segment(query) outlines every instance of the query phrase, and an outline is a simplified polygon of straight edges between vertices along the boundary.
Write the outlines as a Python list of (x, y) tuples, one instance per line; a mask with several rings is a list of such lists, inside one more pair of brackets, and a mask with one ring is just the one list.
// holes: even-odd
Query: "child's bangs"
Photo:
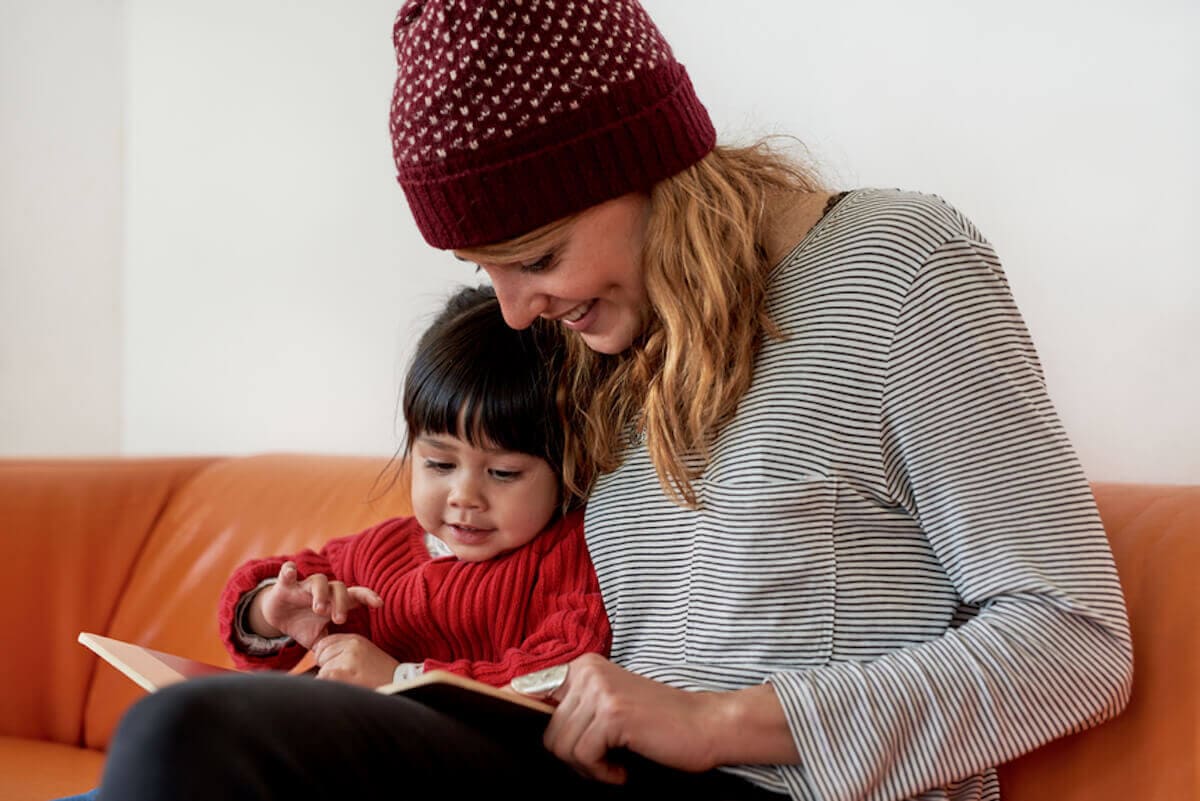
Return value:
[(508, 374), (509, 380), (502, 379), (506, 370), (497, 371), (445, 370), (439, 375), (426, 375), (409, 396), (406, 413), (410, 441), (424, 434), (442, 434), (454, 436), (479, 449), (498, 449), (529, 454), (556, 464), (548, 450), (559, 445), (551, 434), (554, 428), (546, 419), (545, 390), (531, 384), (529, 375)]

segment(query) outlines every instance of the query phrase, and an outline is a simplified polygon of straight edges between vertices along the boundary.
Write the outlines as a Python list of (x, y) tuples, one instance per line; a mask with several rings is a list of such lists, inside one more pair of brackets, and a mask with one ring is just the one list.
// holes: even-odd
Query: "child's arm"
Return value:
[[(358, 535), (329, 542), (320, 553), (309, 550), (290, 556), (279, 556), (247, 562), (234, 572), (220, 597), (219, 618), (222, 637), (236, 665), (251, 669), (287, 669), (294, 665), (320, 634), (331, 629), (368, 632), (369, 625), (365, 615), (351, 615), (350, 610), (358, 605), (379, 605), (378, 595), (365, 588), (355, 587), (351, 556)], [(352, 587), (334, 584), (340, 580)]]
[(360, 586), (350, 586), (324, 573), (313, 573), (301, 581), (295, 562), (287, 561), (282, 564), (276, 583), (259, 590), (254, 594), (247, 610), (245, 620), (252, 634), (265, 638), (290, 637), (309, 649), (328, 632), (330, 624), (341, 625), (347, 623), (349, 612), (360, 605), (378, 608), (383, 602), (373, 590)]
[[(312, 652), (318, 667), (317, 678), (334, 680), (369, 688), (374, 688), (398, 680), (397, 669), (401, 663), (367, 638), (357, 634), (340, 633), (324, 636), (313, 646)], [(406, 663), (412, 668), (414, 663)]]

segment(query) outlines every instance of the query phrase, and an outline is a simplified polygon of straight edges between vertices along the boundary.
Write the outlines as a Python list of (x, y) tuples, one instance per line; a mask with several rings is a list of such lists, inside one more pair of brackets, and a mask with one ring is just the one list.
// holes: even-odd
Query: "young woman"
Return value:
[(195, 720), (215, 720), (221, 697), (213, 687), (182, 704), (135, 708), (116, 739), (107, 774), (144, 798), (168, 797), (170, 786), (134, 782), (151, 764), (203, 775), (197, 797), (314, 798), (333, 789), (381, 793), (393, 777), (420, 775), (442, 795), (506, 791), (534, 797), (733, 798), (778, 794), (798, 799), (996, 799), (995, 766), (1047, 741), (1117, 714), (1130, 691), (1131, 647), (1121, 592), (1089, 487), (1049, 399), (1035, 353), (992, 247), (965, 217), (935, 197), (873, 189), (831, 195), (802, 169), (764, 147), (718, 147), (708, 115), (662, 36), (635, 0), (497, 0), (405, 3), (393, 31), (400, 66), (391, 112), (398, 177), (427, 242), (477, 262), (492, 277), (507, 323), (519, 329), (542, 317), (562, 325), (571, 343), (562, 403), (570, 419), (563, 477), (571, 490), (590, 493), (585, 528), (613, 631), (612, 658), (575, 658), (553, 696), (559, 703), (540, 749), (504, 742), (424, 711), (377, 704), (354, 712), (377, 736), (340, 748), (356, 729), (345, 717), (348, 692), (307, 700), (301, 731), (277, 729), (304, 696), (295, 681), (238, 716), (238, 741), (206, 747), (204, 769), (163, 742)]

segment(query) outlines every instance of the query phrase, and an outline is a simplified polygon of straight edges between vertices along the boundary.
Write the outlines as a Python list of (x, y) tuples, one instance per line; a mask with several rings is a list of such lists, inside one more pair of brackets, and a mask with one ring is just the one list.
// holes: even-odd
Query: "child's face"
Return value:
[(429, 434), (417, 437), (412, 448), (412, 500), (415, 516), (424, 529), (446, 543), (457, 557), (464, 561), (483, 561), (524, 545), (535, 538), (551, 519), (558, 504), (558, 478), (545, 460), (525, 453), (477, 448), (460, 438), (447, 434)]

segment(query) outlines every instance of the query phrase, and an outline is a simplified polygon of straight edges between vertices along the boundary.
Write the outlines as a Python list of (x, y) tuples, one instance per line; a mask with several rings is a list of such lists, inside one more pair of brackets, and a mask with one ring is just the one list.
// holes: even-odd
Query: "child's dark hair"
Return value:
[(543, 458), (560, 477), (564, 445), (563, 428), (556, 395), (563, 350), (561, 333), (549, 322), (539, 319), (525, 330), (514, 330), (505, 323), (494, 291), (490, 286), (466, 287), (452, 296), (418, 343), (406, 376), (402, 405), (407, 428), (406, 457), (416, 437), (428, 433), (454, 435), (477, 447), (493, 447)]

